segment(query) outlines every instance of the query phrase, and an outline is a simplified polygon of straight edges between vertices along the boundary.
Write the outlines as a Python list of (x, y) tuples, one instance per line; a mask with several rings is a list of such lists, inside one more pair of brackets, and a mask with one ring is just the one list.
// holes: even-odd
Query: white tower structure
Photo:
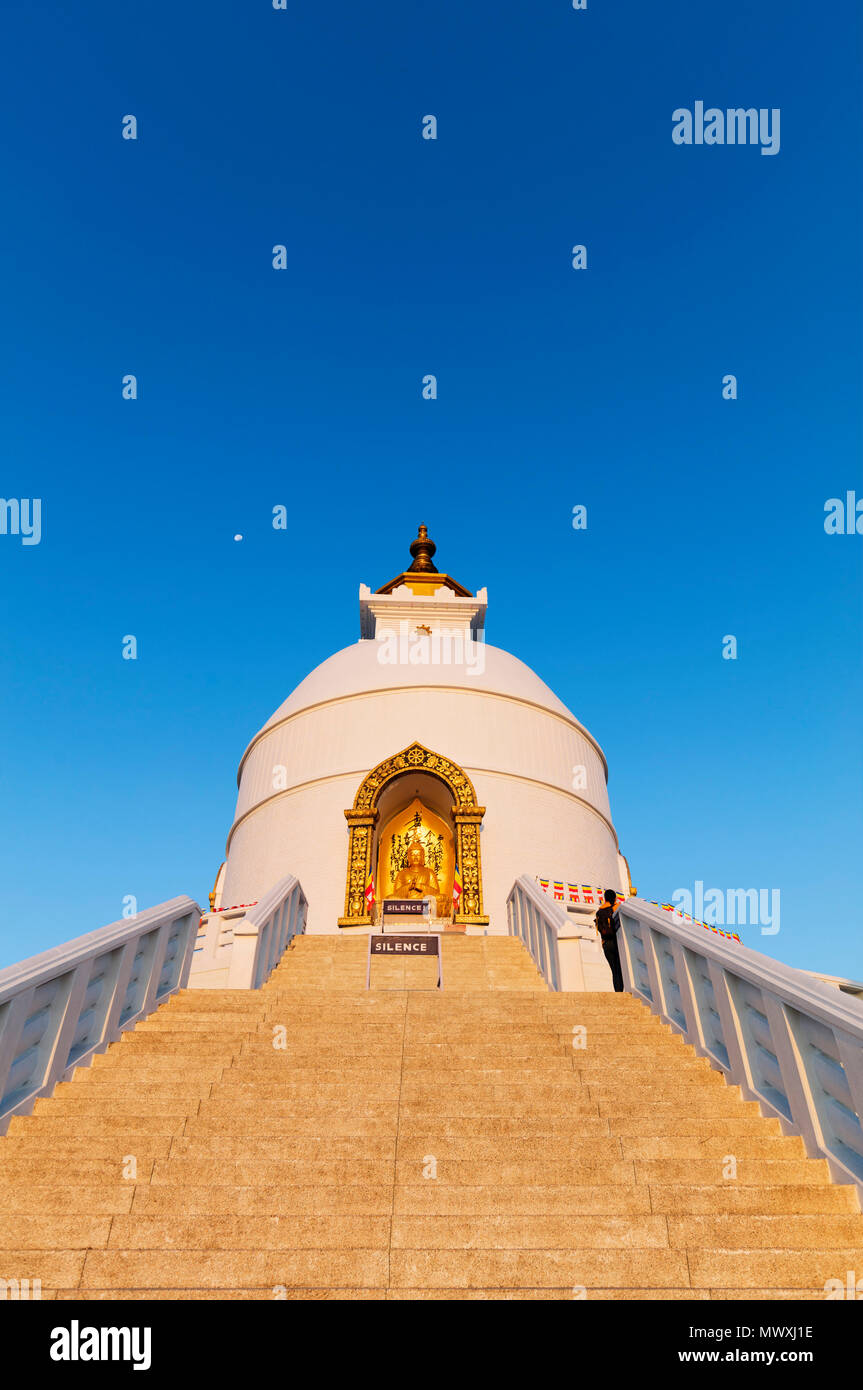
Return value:
[(513, 655), (484, 641), (487, 591), (470, 592), (432, 563), (436, 548), (422, 525), (411, 547), (412, 565), (376, 591), (359, 586), (360, 639), (323, 662), (299, 684), (251, 741), (239, 764), (237, 806), (216, 891), (215, 907), (258, 900), (288, 872), (298, 876), (309, 902), (308, 933), (369, 931), (375, 904), (391, 896), (410, 844), (418, 842), (436, 890), (438, 915), (467, 930), (507, 933), (506, 898), (517, 876), (550, 874), (627, 893), (631, 888), (609, 808), (606, 759), (596, 740), (532, 669)]

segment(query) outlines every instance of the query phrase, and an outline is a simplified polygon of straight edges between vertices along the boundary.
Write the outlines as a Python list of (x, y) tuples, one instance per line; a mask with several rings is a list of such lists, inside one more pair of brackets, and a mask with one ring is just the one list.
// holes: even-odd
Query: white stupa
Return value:
[(377, 908), (392, 892), (409, 844), (419, 842), (436, 888), (439, 917), (467, 930), (506, 933), (506, 895), (522, 873), (630, 891), (627, 863), (621, 855), (609, 807), (606, 760), (596, 740), (532, 670), (512, 654), (484, 642), (487, 591), (474, 595), (432, 563), (436, 548), (422, 525), (412, 546), (410, 568), (377, 590), (359, 586), (360, 640), (321, 663), (299, 684), (251, 741), (239, 764), (237, 805), (213, 899), (215, 908), (258, 900), (286, 873), (296, 874), (309, 901), (308, 933), (368, 932)]

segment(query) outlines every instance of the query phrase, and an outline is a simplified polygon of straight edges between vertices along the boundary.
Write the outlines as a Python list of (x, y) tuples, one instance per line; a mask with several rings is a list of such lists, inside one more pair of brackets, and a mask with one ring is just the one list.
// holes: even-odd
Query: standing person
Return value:
[(619, 916), (615, 906), (617, 898), (616, 890), (608, 889), (604, 892), (605, 904), (595, 915), (595, 923), (602, 942), (603, 951), (612, 973), (614, 992), (622, 992), (624, 988), (617, 937), (620, 924)]

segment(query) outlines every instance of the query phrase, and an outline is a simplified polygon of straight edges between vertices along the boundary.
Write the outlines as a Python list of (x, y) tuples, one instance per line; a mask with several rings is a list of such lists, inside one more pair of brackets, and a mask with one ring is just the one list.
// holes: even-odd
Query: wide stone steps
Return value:
[(362, 938), (299, 938), (262, 992), (196, 991), (176, 996), (23, 1118), (15, 1118), (0, 1145), (0, 1278), (41, 1278), (44, 1298), (572, 1298), (585, 1288), (588, 1298), (823, 1298), (825, 1281), (863, 1267), (863, 1222), (854, 1188), (831, 1183), (825, 1162), (807, 1159), (801, 1139), (787, 1136), (637, 1001), (626, 995), (552, 995), (518, 940), (444, 936), (442, 993), (433, 960), (373, 961), (371, 991), (366, 990), (367, 944)]

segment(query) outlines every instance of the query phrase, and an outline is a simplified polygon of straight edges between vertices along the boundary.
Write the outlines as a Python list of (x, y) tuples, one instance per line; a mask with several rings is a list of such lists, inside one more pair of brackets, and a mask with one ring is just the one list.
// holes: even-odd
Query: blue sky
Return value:
[[(824, 501), (863, 488), (861, 464), (861, 15), (857, 4), (767, 0), (716, 7), (589, 0), (589, 7), (445, 0), (436, 5), (269, 3), (31, 5), (11, 1), (5, 24), (2, 263), (5, 330), (0, 341), (2, 496), (43, 499), (42, 543), (0, 535), (3, 608), (0, 965), (120, 917), (127, 893), (145, 907), (184, 891), (206, 902), (233, 813), (236, 763), (250, 737), (311, 667), (358, 636), (357, 584), (381, 584), (400, 569), (418, 520), (429, 524), (441, 567), (490, 594), (488, 638), (533, 665), (605, 747), (615, 821), (640, 894), (663, 900), (681, 886), (781, 889), (780, 935), (744, 939), (791, 963), (863, 978), (859, 886), (863, 801), (861, 537), (824, 534)], [(672, 111), (695, 104), (781, 109), (781, 150), (673, 145)], [(138, 376), (139, 400), (121, 400), (121, 377)], [(437, 374), (439, 399), (421, 400), (421, 377)], [(439, 117), (438, 141), (419, 138), (425, 114)], [(570, 268), (573, 244), (588, 246), (588, 270)], [(138, 117), (138, 141), (121, 140), (122, 116)], [(724, 374), (738, 375), (739, 399), (722, 401)], [(139, 639), (139, 660), (120, 659), (126, 633)], [(288, 270), (271, 269), (274, 244), (288, 246)], [(573, 505), (588, 506), (587, 531), (572, 530)], [(721, 659), (724, 635), (738, 637), (738, 660)], [(287, 530), (270, 525), (275, 504), (289, 506)]]

